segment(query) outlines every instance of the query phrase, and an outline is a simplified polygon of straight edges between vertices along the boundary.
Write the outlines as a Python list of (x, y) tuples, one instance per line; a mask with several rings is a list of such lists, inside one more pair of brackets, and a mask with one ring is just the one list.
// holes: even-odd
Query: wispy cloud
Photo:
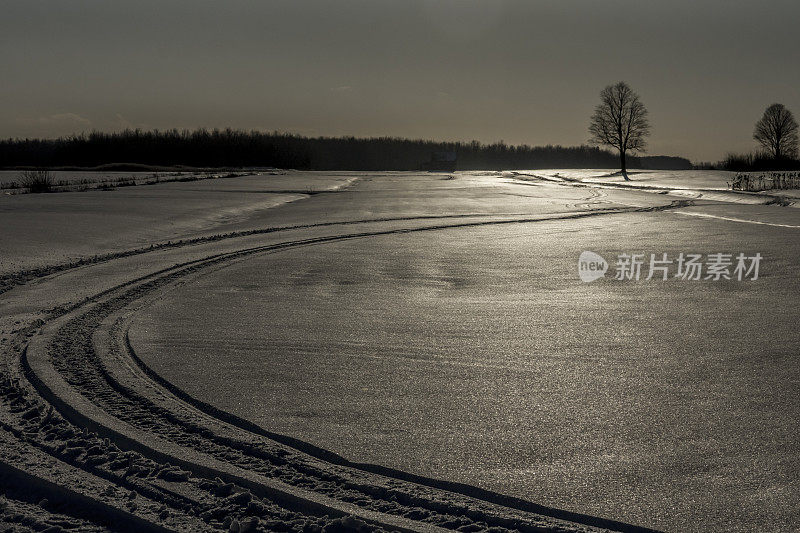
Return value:
[(91, 125), (91, 121), (87, 118), (72, 112), (68, 113), (60, 113), (47, 116), (41, 116), (34, 121), (40, 124), (50, 125), (55, 124), (72, 124)]
[(333, 92), (347, 92), (352, 90), (352, 87), (348, 85), (343, 85), (345, 86), (340, 86), (331, 88), (330, 91)]

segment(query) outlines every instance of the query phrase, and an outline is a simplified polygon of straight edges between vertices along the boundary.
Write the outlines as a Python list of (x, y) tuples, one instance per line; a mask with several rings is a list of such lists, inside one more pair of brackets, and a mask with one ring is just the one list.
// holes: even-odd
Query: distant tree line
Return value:
[(787, 157), (778, 159), (768, 152), (760, 151), (760, 152), (739, 154), (733, 153), (729, 154), (721, 161), (715, 164), (703, 164), (698, 166), (698, 168), (716, 169), (741, 172), (754, 171), (800, 170), (800, 160), (795, 158)]
[[(16, 139), (0, 140), (0, 168), (34, 167), (39, 168), (79, 167), (87, 168), (116, 163), (136, 165), (210, 167), (270, 167), (317, 170), (420, 170), (436, 152), (455, 152), (457, 157), (456, 169), (468, 170), (559, 168), (615, 168), (619, 159), (611, 152), (590, 145), (578, 147), (511, 145), (501, 142), (489, 144), (477, 142), (442, 142), (385, 137), (373, 138), (339, 137), (307, 137), (285, 133), (232, 130), (173, 130), (164, 131), (129, 130), (112, 133), (95, 132), (54, 139)], [(684, 158), (658, 157), (629, 157), (629, 168), (691, 168), (690, 162)]]

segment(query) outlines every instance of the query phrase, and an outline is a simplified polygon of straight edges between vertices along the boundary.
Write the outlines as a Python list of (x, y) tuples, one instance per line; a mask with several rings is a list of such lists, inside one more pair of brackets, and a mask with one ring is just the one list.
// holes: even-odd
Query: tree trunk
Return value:
[(626, 164), (626, 155), (625, 151), (621, 150), (620, 151), (620, 155), (621, 171), (622, 175), (626, 181), (630, 180), (627, 173)]

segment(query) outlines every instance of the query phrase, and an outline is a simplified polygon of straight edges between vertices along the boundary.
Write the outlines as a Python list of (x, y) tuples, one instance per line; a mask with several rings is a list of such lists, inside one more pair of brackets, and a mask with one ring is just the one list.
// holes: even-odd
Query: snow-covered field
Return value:
[[(52, 525), (60, 520), (90, 530), (136, 521), (140, 530), (373, 530), (552, 531), (637, 530), (635, 526), (674, 531), (786, 531), (800, 526), (797, 365), (800, 211), (768, 195), (726, 193), (725, 172), (645, 172), (626, 182), (603, 171), (557, 171), (430, 173), (291, 173), (71, 193), (1, 196), (0, 336), (3, 362), (0, 380), (0, 468), (10, 488), (5, 505), (18, 520)], [(759, 280), (613, 280), (614, 260), (621, 252), (678, 256), (680, 252), (707, 255), (719, 252), (763, 256)], [(583, 250), (595, 251), (612, 263), (607, 278), (586, 285), (578, 278), (577, 258)]]

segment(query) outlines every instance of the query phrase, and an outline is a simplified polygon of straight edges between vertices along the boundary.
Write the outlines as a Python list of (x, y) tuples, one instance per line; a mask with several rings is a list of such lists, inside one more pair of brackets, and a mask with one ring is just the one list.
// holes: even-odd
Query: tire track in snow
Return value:
[(800, 228), (800, 225), (795, 225), (760, 221), (723, 216), (704, 213), (688, 212), (677, 212), (677, 214), (688, 216), (721, 220), (732, 222), (752, 224), (786, 228)]
[[(253, 254), (309, 245), (382, 235), (493, 225), (555, 221), (634, 212), (655, 212), (687, 206), (688, 202), (674, 202), (669, 205), (647, 208), (615, 208), (532, 218), (480, 221), (368, 232), (361, 232), (296, 240), (217, 254), (169, 268), (134, 282), (124, 283), (91, 300), (95, 304), (88, 311), (79, 305), (72, 312), (73, 318), (57, 329), (48, 346), (59, 350), (60, 356), (52, 361), (63, 377), (95, 404), (104, 408), (120, 419), (141, 429), (178, 442), (184, 446), (205, 452), (211, 451), (218, 460), (249, 469), (262, 468), (265, 475), (275, 474), (275, 461), (281, 463), (281, 458), (266, 450), (257, 450), (246, 440), (238, 441), (222, 438), (202, 426), (198, 427), (170, 412), (156, 406), (144, 396), (115, 382), (88, 341), (105, 317), (156, 290), (195, 272)], [(308, 469), (301, 468), (292, 474), (300, 485), (324, 481), (325, 490), (339, 498), (353, 498), (342, 494), (348, 491), (359, 493), (356, 499), (362, 506), (382, 508), (391, 494), (394, 508), (386, 511), (405, 516), (415, 508), (423, 509), (423, 516), (415, 515), (422, 523), (462, 526), (464, 517), (500, 527), (514, 525), (518, 529), (526, 530), (525, 524), (505, 517), (471, 513), (469, 509), (415, 494), (358, 482)], [(526, 511), (584, 524), (628, 531), (643, 531), (643, 529), (613, 521), (546, 508), (530, 503), (494, 495), (510, 508), (527, 506)], [(469, 495), (489, 499), (491, 493), (463, 485), (462, 490), (474, 492)], [(46, 352), (25, 354), (24, 361), (29, 372), (33, 371), (27, 357), (50, 358)], [(54, 394), (40, 383), (37, 388), (46, 397)], [(462, 517), (461, 522), (451, 523), (452, 513)], [(533, 530), (564, 530), (559, 527), (543, 529), (538, 526)], [(445, 488), (458, 493), (456, 483)]]
[(248, 236), (322, 227), (339, 226), (386, 222), (396, 222), (422, 220), (451, 219), (508, 216), (525, 216), (525, 213), (499, 213), (491, 214), (481, 213), (473, 214), (435, 215), (427, 215), (400, 217), (383, 217), (343, 221), (335, 221), (285, 226), (278, 226), (238, 231), (179, 240), (155, 243), (148, 246), (86, 257), (74, 261), (45, 266), (39, 268), (27, 269), (0, 275), (0, 295), (16, 286), (23, 285), (35, 279), (57, 274), (90, 265), (102, 263), (117, 259), (139, 255), (159, 250), (170, 249)]

